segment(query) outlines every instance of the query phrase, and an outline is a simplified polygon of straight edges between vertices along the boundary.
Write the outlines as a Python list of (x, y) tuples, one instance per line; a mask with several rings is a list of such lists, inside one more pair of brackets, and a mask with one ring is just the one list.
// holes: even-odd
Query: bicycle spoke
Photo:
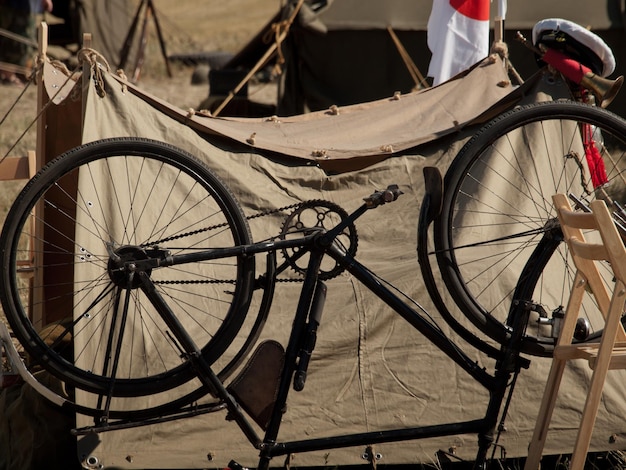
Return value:
[[(0, 239), (7, 249), (3, 253), (3, 288), (0, 292), (7, 320), (36, 363), (82, 393), (80, 398), (96, 417), (121, 415), (134, 406), (146, 407), (141, 401), (132, 402), (133, 397), (164, 396), (164, 391), (172, 391), (171, 406), (181, 406), (181, 401), (197, 399), (195, 372), (180, 356), (180, 345), (173, 338), (162, 308), (148, 300), (137, 279), (143, 276), (149, 279), (177, 321), (199, 347), (206, 364), (238, 362), (243, 350), (231, 345), (243, 325), (253, 291), (254, 257), (237, 256), (175, 266), (158, 262), (150, 269), (148, 260), (252, 243), (245, 216), (229, 191), (205, 165), (192, 156), (166, 144), (143, 139), (106, 139), (79, 147), (50, 162), (19, 195), (8, 216)], [(27, 283), (18, 274), (23, 263), (33, 274)], [(151, 409), (160, 414), (171, 405), (162, 402)], [(46, 332), (46, 325), (57, 322), (52, 334)]]
[[(605, 110), (575, 103), (556, 102), (532, 105), (509, 112), (486, 126), (465, 145), (447, 172), (445, 179), (442, 216), (435, 220), (435, 246), (433, 252), (437, 257), (444, 282), (463, 314), (485, 333), (498, 341), (504, 341), (508, 334), (509, 309), (521, 274), (541, 240), (546, 237), (560, 237), (551, 198), (554, 193), (570, 194), (587, 201), (600, 196), (611, 203), (626, 201), (626, 181), (621, 176), (626, 167), (623, 163), (626, 150), (626, 122)], [(556, 255), (545, 267), (546, 276), (533, 276), (538, 285), (531, 300), (544, 305), (547, 312), (557, 309), (561, 298), (568, 293), (560, 279), (570, 277), (570, 266)], [(526, 332), (528, 353), (550, 355), (554, 342), (549, 326), (536, 325), (537, 318), (533, 316)], [(606, 168), (607, 182), (594, 189), (589, 167), (590, 157), (585, 152), (590, 140), (584, 136), (593, 136), (593, 143)], [(592, 308), (583, 308), (593, 321)], [(593, 132), (585, 134), (585, 126), (593, 128)]]

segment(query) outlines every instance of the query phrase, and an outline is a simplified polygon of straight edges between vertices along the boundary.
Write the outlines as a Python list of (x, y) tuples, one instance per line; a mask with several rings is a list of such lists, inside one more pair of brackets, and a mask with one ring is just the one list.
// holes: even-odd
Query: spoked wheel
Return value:
[[(186, 401), (196, 400), (202, 391), (177, 336), (154, 298), (160, 296), (211, 365), (230, 347), (244, 321), (251, 300), (255, 258), (236, 255), (211, 260), (171, 263), (172, 257), (251, 243), (251, 237), (245, 216), (229, 190), (203, 163), (187, 153), (166, 144), (144, 139), (124, 138), (93, 142), (68, 152), (45, 167), (25, 187), (10, 210), (0, 240), (2, 251), (2, 305), (12, 330), (29, 355), (32, 370), (43, 368), (72, 388), (86, 392), (86, 412), (101, 415), (104, 409), (113, 417), (117, 406), (126, 417), (130, 408), (152, 408), (160, 414), (169, 399), (178, 407)], [(135, 400), (131, 406), (126, 399), (158, 394), (181, 387), (179, 394), (162, 400)]]
[[(532, 300), (544, 308), (548, 315), (532, 314), (523, 345), (524, 352), (539, 355), (551, 355), (554, 343), (551, 332), (551, 313), (566, 305), (573, 276), (573, 269), (564, 244), (552, 244), (552, 254), (539, 264), (530, 256), (544, 237), (559, 237), (560, 233), (551, 197), (554, 193), (564, 193), (587, 202), (597, 198), (604, 198), (611, 208), (626, 204), (626, 121), (603, 109), (574, 102), (550, 102), (526, 106), (506, 113), (488, 124), (464, 146), (446, 173), (442, 213), (434, 225), (436, 255), (444, 282), (455, 302), (466, 317), (487, 335), (502, 343), (510, 333), (511, 320), (509, 313), (520, 276), (525, 271), (523, 282), (532, 283), (517, 291)], [(601, 326), (595, 306), (588, 304), (585, 315), (591, 326), (591, 339)], [(542, 272), (528, 275), (535, 269)]]

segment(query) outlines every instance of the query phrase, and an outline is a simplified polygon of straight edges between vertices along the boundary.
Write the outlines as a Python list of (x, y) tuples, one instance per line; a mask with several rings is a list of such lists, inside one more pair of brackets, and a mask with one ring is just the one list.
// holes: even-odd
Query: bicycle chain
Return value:
[[(227, 222), (217, 224), (200, 229), (164, 238), (153, 242), (141, 244), (140, 247), (143, 248), (156, 247), (163, 243), (172, 241), (206, 232), (228, 226)], [(287, 206), (280, 207), (275, 209), (257, 213), (246, 217), (246, 221), (280, 212), (298, 207), (301, 205), (312, 201), (304, 201), (306, 202), (297, 203)]]
[[(193, 231), (161, 239), (156, 241), (141, 245), (142, 248), (155, 247), (163, 243), (183, 238), (201, 233), (209, 232), (209, 231), (228, 226), (228, 223), (217, 224)], [(252, 215), (246, 216), (246, 220), (251, 220), (262, 217), (271, 215), (289, 210), (298, 208), (301, 206), (317, 202), (319, 200), (309, 200), (273, 209), (259, 212)], [(170, 280), (168, 281), (154, 281), (155, 284), (165, 285), (178, 284), (184, 285), (189, 284), (236, 284), (236, 280)], [(276, 282), (281, 282), (285, 283), (292, 282), (303, 282), (303, 279), (276, 279)]]
[[(229, 284), (236, 285), (237, 281), (232, 279), (230, 280), (207, 280), (197, 281), (191, 280), (166, 280), (168, 281), (160, 280), (162, 281), (154, 280), (153, 282), (154, 284), (165, 285), (172, 285), (205, 284)], [(298, 278), (299, 279), (291, 278), (276, 278), (274, 282), (287, 283), (300, 283), (304, 281), (304, 279)]]

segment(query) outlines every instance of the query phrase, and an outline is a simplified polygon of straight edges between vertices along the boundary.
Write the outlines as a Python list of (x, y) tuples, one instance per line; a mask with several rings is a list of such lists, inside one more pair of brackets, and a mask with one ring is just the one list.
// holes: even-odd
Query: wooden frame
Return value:
[[(0, 162), (0, 181), (27, 180), (33, 177), (39, 169), (60, 154), (82, 143), (83, 107), (82, 94), (78, 95), (80, 99), (67, 99), (60, 103), (51, 103), (45, 86), (44, 67), (38, 69), (36, 80), (37, 86), (36, 111), (37, 115), (36, 132), (36, 147), (26, 155), (9, 156)], [(42, 264), (36, 260), (36, 256), (43, 256), (42, 240), (55, 234), (45, 234), (45, 213), (42, 208), (36, 208), (37, 216), (33, 216), (32, 236), (30, 249), (31, 255), (30, 259), (19, 262), (18, 270), (29, 277), (31, 285), (44, 285), (43, 280), (47, 276), (66, 280), (69, 286), (74, 273), (66, 270), (45, 271), (35, 268)], [(66, 305), (59, 305), (59, 300), (47, 300), (60, 298), (57, 292), (46, 292), (41, 289), (31, 289), (29, 303), (29, 314), (34, 325), (42, 327), (63, 317), (68, 310)], [(47, 63), (48, 29), (46, 22), (39, 24), (38, 45), (38, 63)], [(90, 37), (84, 37), (85, 47), (89, 47)]]
[[(524, 470), (538, 469), (561, 381), (568, 360), (585, 359), (593, 371), (569, 468), (573, 470), (583, 469), (590, 443), (605, 380), (609, 369), (626, 368), (626, 334), (621, 322), (626, 296), (626, 249), (604, 200), (597, 200), (591, 203), (591, 213), (574, 212), (566, 196), (561, 194), (552, 196), (564, 236), (577, 270), (562, 326), (555, 349), (553, 359)], [(598, 343), (571, 344), (583, 298), (590, 293), (594, 297), (605, 321), (603, 335)], [(596, 266), (596, 261), (608, 261), (613, 271), (615, 281), (612, 294), (608, 290)], [(591, 243), (584, 237), (583, 230), (591, 230), (600, 233), (602, 243)]]

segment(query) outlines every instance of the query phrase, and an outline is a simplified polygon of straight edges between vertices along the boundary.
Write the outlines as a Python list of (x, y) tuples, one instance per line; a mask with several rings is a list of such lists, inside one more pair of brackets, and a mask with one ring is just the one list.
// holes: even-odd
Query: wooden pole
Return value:
[(165, 62), (168, 77), (172, 78), (172, 73), (169, 61), (166, 50), (166, 46), (165, 42), (155, 8), (152, 0), (148, 0), (149, 2), (149, 8), (151, 9), (156, 29), (158, 41), (159, 41), (161, 52)]
[(497, 42), (502, 42), (504, 38), (504, 21), (502, 17), (498, 16), (494, 18), (494, 40), (497, 44)]
[(120, 61), (117, 68), (123, 69), (126, 65), (132, 44), (137, 28), (139, 20), (140, 15), (145, 2), (145, 0), (142, 0), (139, 4), (137, 10), (125, 39), (123, 47), (120, 53)]
[(213, 113), (213, 116), (217, 116), (242, 88), (259, 69), (265, 65), (278, 48), (279, 44), (285, 39), (289, 31), (289, 28), (303, 4), (305, 0), (299, 0), (299, 1), (286, 23), (286, 27), (281, 30), (277, 38), (262, 57), (241, 81), (229, 94), (222, 102)]
[(414, 62), (406, 49), (399, 39), (392, 27), (388, 25), (387, 29), (396, 47), (408, 70), (412, 77), (416, 87), (420, 86), (424, 88), (428, 88), (429, 86), (424, 77), (421, 73), (419, 69)]
[[(48, 28), (47, 23), (41, 22), (38, 29), (38, 51), (37, 96), (36, 112), (37, 112), (35, 161), (35, 169), (39, 170), (46, 161), (46, 135), (47, 117), (44, 109), (47, 104), (48, 99), (43, 78), (43, 62), (47, 60), (48, 38)], [(43, 249), (43, 222), (40, 217), (35, 217), (32, 229), (35, 235), (32, 240), (33, 262), (34, 268), (30, 282), (30, 297), (29, 301), (31, 321), (35, 325), (43, 325), (45, 321), (45, 309), (44, 294), (42, 289), (33, 289), (32, 285), (42, 285), (44, 270), (35, 268), (41, 265)], [(43, 208), (39, 205), (34, 208), (34, 212), (41, 216)]]

